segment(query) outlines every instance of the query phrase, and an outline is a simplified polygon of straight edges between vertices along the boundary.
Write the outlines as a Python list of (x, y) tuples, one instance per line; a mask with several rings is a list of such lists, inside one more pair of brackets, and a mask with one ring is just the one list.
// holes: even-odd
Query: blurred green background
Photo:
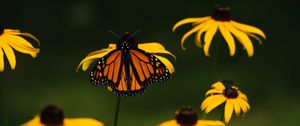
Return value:
[[(140, 42), (160, 41), (170, 51), (177, 55), (177, 60), (170, 59), (174, 64), (176, 71), (171, 80), (162, 84), (151, 86), (144, 95), (137, 97), (130, 97), (122, 99), (119, 121), (119, 126), (152, 126), (173, 118), (176, 109), (183, 106), (191, 106), (200, 114), (199, 106), (204, 97), (206, 90), (210, 89), (210, 85), (217, 80), (233, 80), (240, 89), (248, 95), (251, 107), (251, 111), (244, 116), (238, 118), (234, 116), (228, 125), (235, 126), (300, 126), (300, 109), (298, 76), (299, 72), (299, 58), (298, 54), (299, 40), (299, 24), (298, 5), (292, 1), (250, 0), (213, 1), (209, 0), (170, 1), (154, 0), (144, 1), (139, 0), (121, 1), (112, 0), (103, 1), (99, 0), (89, 1), (78, 0), (70, 1), (50, 1), (28, 0), (24, 1), (1, 1), (0, 23), (7, 28), (13, 28), (32, 33), (41, 41), (41, 51), (37, 58), (33, 59), (29, 56), (17, 52), (17, 65), (16, 70), (11, 71), (6, 60), (5, 72), (0, 73), (0, 80), (9, 120), (11, 126), (16, 126), (29, 120), (48, 104), (55, 104), (64, 110), (66, 117), (93, 117), (101, 120), (108, 126), (112, 125), (117, 97), (108, 91), (105, 86), (95, 87), (89, 83), (89, 70), (76, 72), (76, 68), (79, 63), (88, 53), (108, 46), (110, 42), (117, 40), (108, 30), (121, 34), (126, 31), (135, 32), (138, 28), (143, 31), (134, 37)], [(185, 43), (186, 51), (181, 50), (179, 42), (182, 36), (191, 27), (188, 25), (181, 28), (173, 34), (171, 28), (179, 20), (189, 17), (200, 17), (210, 15), (215, 3), (225, 3), (230, 6), (233, 20), (262, 28), (268, 37), (261, 46), (254, 40), (255, 53), (253, 58), (248, 58), (245, 51), (238, 42), (236, 56), (232, 57), (228, 56), (228, 50), (223, 39), (221, 41), (221, 48), (217, 58), (216, 72), (212, 74), (212, 61), (215, 57), (205, 57), (202, 49), (196, 47), (194, 43), (194, 35)], [(208, 115), (208, 119), (220, 119), (221, 109), (220, 107)], [(213, 42), (211, 55), (215, 56), (214, 50), (217, 42)], [(3, 125), (2, 118), (0, 124)]]

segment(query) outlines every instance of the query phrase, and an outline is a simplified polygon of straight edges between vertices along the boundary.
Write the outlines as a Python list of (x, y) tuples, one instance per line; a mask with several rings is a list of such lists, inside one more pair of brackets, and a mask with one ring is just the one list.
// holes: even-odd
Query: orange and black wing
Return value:
[(128, 80), (126, 79), (126, 75), (125, 66), (123, 65), (122, 67), (120, 80), (118, 84), (117, 83), (115, 87), (112, 87), (114, 93), (119, 96), (134, 96), (143, 94), (143, 92), (147, 89), (147, 85), (142, 85), (138, 80), (135, 74), (134, 75), (133, 67), (131, 66), (129, 66), (129, 72), (130, 80)]
[(109, 53), (98, 61), (96, 65), (93, 69), (90, 74), (90, 82), (95, 85), (105, 85), (113, 87), (115, 86), (119, 83), (121, 74), (122, 58), (122, 50), (117, 49)]
[(168, 69), (158, 58), (151, 54), (139, 49), (131, 49), (130, 51), (131, 65), (132, 69), (133, 67), (133, 72), (137, 80), (141, 85), (146, 86), (153, 83), (154, 82), (162, 82), (169, 79), (170, 77), (170, 73)]
[[(166, 66), (157, 58), (151, 54), (139, 49), (130, 49), (129, 54), (122, 54), (122, 50), (115, 50), (110, 53), (99, 60), (96, 65), (93, 69), (90, 76), (90, 80), (92, 84), (97, 85), (105, 85), (110, 86), (115, 94), (119, 96), (134, 96), (142, 94), (147, 88), (150, 83), (157, 82), (161, 82), (166, 80), (170, 78), (170, 73)], [(127, 72), (125, 67), (130, 67)], [(131, 60), (124, 60), (121, 58), (129, 59)], [(125, 64), (128, 64), (128, 66), (125, 66)], [(128, 61), (129, 63), (124, 63)], [(129, 78), (125, 76), (129, 76)]]
[[(124, 58), (127, 59), (131, 59), (129, 60), (124, 60), (124, 62), (128, 62), (130, 63), (123, 63), (121, 67), (121, 73), (120, 80), (116, 87), (112, 88), (115, 94), (122, 96), (133, 96), (140, 95), (146, 90), (148, 86), (154, 82), (162, 82), (170, 78), (170, 74), (168, 68), (157, 58), (153, 55), (142, 50), (138, 49), (130, 49), (128, 54), (124, 54)], [(125, 64), (128, 64), (129, 70), (130, 71), (126, 71), (126, 67)], [(126, 77), (126, 75), (128, 76), (130, 77)], [(125, 79), (128, 78), (130, 79)]]
[(133, 72), (133, 70), (131, 66), (129, 66), (129, 72), (130, 80), (126, 80), (126, 73), (124, 64), (125, 60), (122, 60), (123, 54), (122, 55), (122, 50), (117, 49), (109, 53), (98, 61), (96, 65), (93, 69), (90, 74), (90, 82), (95, 85), (105, 85), (110, 87), (116, 95), (121, 96), (132, 96), (142, 94), (147, 87), (148, 86), (142, 86), (137, 80)]

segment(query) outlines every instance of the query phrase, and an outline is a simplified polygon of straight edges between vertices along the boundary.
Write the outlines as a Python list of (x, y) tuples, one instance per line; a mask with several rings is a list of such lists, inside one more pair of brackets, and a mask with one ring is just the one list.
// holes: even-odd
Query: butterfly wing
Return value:
[(125, 66), (123, 66), (121, 71), (121, 75), (120, 80), (116, 87), (113, 88), (113, 92), (119, 96), (133, 96), (140, 95), (147, 89), (147, 85), (142, 85), (137, 79), (135, 74), (134, 74), (132, 66), (129, 66), (129, 71), (130, 80), (126, 80), (126, 75)]
[(90, 74), (90, 82), (95, 85), (105, 85), (113, 87), (114, 86), (118, 83), (119, 83), (121, 74), (122, 60), (122, 50), (118, 49), (116, 49), (109, 53), (105, 56), (99, 60), (93, 69)]
[(130, 53), (131, 61), (132, 59), (131, 65), (133, 68), (134, 75), (135, 75), (137, 79), (143, 86), (151, 84), (154, 82), (162, 82), (168, 80), (170, 77), (170, 73), (168, 69), (158, 58), (151, 54), (139, 49), (132, 49), (131, 48)]

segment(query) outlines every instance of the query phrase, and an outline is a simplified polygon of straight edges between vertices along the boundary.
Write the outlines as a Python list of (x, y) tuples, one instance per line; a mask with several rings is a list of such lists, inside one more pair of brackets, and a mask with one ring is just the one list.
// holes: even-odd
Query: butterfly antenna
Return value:
[(143, 30), (139, 29), (137, 31), (130, 35), (132, 36), (128, 37), (131, 38), (132, 37)]
[(113, 35), (119, 39), (121, 39), (121, 37), (119, 36), (111, 30), (108, 31), (108, 32), (113, 34)]

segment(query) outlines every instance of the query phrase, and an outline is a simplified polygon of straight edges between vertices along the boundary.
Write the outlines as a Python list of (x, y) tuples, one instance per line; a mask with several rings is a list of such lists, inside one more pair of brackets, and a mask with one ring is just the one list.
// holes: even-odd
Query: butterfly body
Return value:
[(153, 55), (142, 50), (138, 48), (138, 44), (135, 40), (129, 33), (125, 33), (117, 42), (116, 49), (110, 52), (105, 56), (99, 60), (93, 70), (91, 71), (90, 78), (91, 83), (95, 85), (105, 85), (111, 87), (114, 93), (120, 96), (133, 96), (142, 94), (146, 90), (148, 86), (154, 82), (161, 82), (169, 79), (170, 75), (169, 71), (165, 65), (157, 58)]

